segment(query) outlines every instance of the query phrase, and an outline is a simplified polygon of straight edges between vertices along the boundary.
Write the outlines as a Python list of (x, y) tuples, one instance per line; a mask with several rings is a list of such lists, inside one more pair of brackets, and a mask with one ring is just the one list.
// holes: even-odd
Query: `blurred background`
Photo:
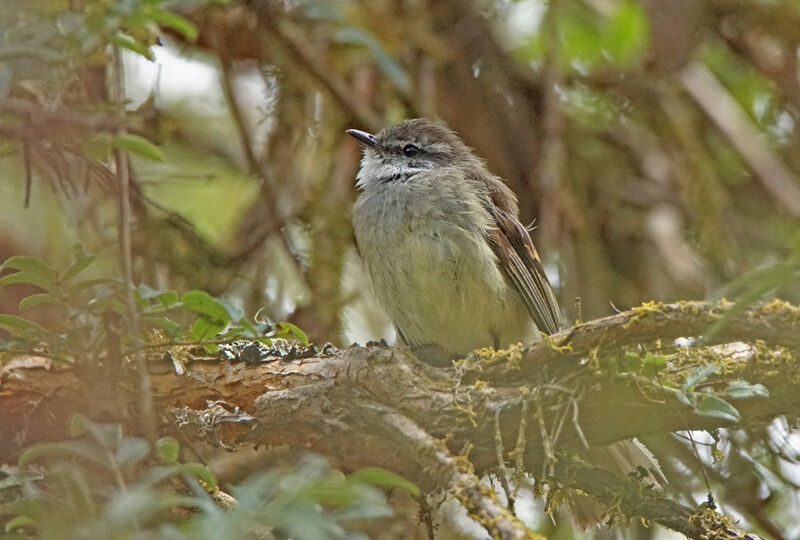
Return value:
[[(93, 272), (117, 274), (117, 186), (104, 165), (114, 144), (131, 150), (134, 275), (137, 282), (181, 291), (195, 288), (228, 298), (251, 315), (260, 309), (272, 320), (288, 320), (300, 326), (314, 342), (340, 345), (394, 337), (393, 328), (375, 304), (356, 252), (350, 221), (360, 150), (344, 129), (376, 130), (407, 117), (440, 118), (458, 132), (519, 195), (522, 221), (535, 224), (534, 239), (569, 320), (596, 318), (646, 302), (735, 297), (745, 291), (778, 295), (797, 304), (800, 248), (800, 81), (798, 74), (800, 3), (794, 0), (237, 0), (2, 0), (0, 20), (0, 260), (19, 253), (40, 256), (57, 268), (67, 266), (76, 242), (101, 258)], [(775, 445), (732, 433), (722, 438), (730, 456), (713, 479), (730, 498), (731, 510), (772, 537), (798, 538), (800, 527), (793, 480), (782, 475), (782, 458), (793, 459), (800, 445), (786, 421), (773, 426)], [(684, 496), (698, 503), (704, 496), (696, 459), (672, 439), (670, 453), (684, 457), (664, 467), (685, 480)], [(0, 289), (0, 313), (15, 313), (24, 288)], [(108, 136), (122, 124), (146, 142), (114, 143)], [(124, 75), (124, 95), (114, 95), (112, 79)], [(116, 70), (109, 43), (123, 51)]]

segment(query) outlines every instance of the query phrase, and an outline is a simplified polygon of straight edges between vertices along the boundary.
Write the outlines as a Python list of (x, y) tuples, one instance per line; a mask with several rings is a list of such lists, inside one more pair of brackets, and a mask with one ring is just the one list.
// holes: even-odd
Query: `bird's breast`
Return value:
[(496, 258), (487, 241), (482, 221), (474, 217), (475, 207), (455, 196), (445, 203), (382, 192), (382, 200), (359, 200), (354, 209), (354, 226), (360, 251), (379, 301), (407, 339), (414, 344), (438, 343), (454, 353), (466, 352), (477, 347), (516, 341), (527, 337), (531, 324), (516, 294), (508, 284), (499, 269)]

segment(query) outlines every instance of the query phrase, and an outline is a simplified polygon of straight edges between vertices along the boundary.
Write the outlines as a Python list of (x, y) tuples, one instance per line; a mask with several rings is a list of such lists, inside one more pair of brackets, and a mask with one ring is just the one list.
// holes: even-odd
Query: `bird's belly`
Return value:
[(497, 266), (495, 257), (482, 234), (446, 224), (438, 228), (397, 236), (383, 245), (383, 260), (394, 260), (394, 265), (387, 270), (369, 269), (379, 299), (410, 345), (438, 345), (450, 355), (462, 355), (476, 348), (497, 345), (501, 346), (535, 337), (533, 324), (515, 290), (510, 287)]

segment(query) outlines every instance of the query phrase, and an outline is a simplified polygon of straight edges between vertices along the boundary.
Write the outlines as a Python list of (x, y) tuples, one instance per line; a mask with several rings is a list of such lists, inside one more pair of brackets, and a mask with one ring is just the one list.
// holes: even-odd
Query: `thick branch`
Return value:
[[(607, 317), (584, 323), (558, 333), (545, 340), (525, 347), (520, 351), (513, 351), (491, 356), (492, 365), (488, 368), (484, 365), (474, 366), (473, 376), (496, 383), (504, 383), (528, 380), (545, 366), (574, 368), (575, 362), (590, 356), (596, 357), (622, 351), (626, 347), (660, 341), (665, 344), (682, 337), (699, 337), (734, 308), (735, 304), (727, 303), (712, 304), (705, 302), (681, 302), (672, 304), (647, 304)], [(800, 348), (800, 334), (795, 330), (800, 322), (800, 308), (776, 300), (762, 307), (745, 311), (741, 316), (733, 318), (705, 344), (710, 345), (742, 341), (763, 340), (766, 344), (793, 348)]]
[[(187, 363), (181, 376), (158, 355), (151, 362), (151, 375), (158, 408), (167, 423), (181, 420), (183, 433), (227, 443), (283, 444), (313, 450), (332, 457), (344, 470), (376, 465), (395, 470), (428, 491), (448, 486), (485, 524), (506, 523), (511, 538), (517, 525), (473, 482), (463, 457), (452, 457), (468, 446), (471, 465), (482, 475), (497, 465), (494, 416), (500, 414), (503, 448), (512, 449), (518, 436), (522, 409), (530, 411), (525, 423), (536, 426), (535, 407), (521, 408), (522, 402), (542, 395), (544, 421), (549, 425), (566, 414), (561, 402), (574, 404), (576, 415), (550, 444), (565, 456), (580, 452), (582, 436), (592, 447), (650, 433), (729, 426), (729, 421), (701, 415), (677, 401), (671, 392), (654, 381), (603, 367), (602, 359), (632, 345), (700, 333), (731, 307), (688, 303), (643, 307), (576, 327), (545, 342), (494, 354), (481, 353), (451, 369), (437, 369), (420, 363), (405, 351), (383, 347), (353, 347), (327, 355), (304, 350), (258, 350), (255, 344), (241, 344), (255, 354), (237, 354), (250, 363), (207, 358)], [(1, 373), (0, 409), (9, 412), (0, 418), (0, 440), (5, 441), (0, 460), (6, 460), (30, 442), (62, 437), (67, 415), (78, 410), (98, 417), (98, 406), (109, 411), (125, 410), (128, 398), (110, 383), (69, 368), (55, 371), (8, 366)], [(661, 376), (679, 383), (694, 366), (712, 361), (723, 363), (724, 378), (709, 384), (740, 378), (767, 386), (771, 397), (731, 401), (747, 421), (764, 421), (796, 410), (800, 404), (792, 354), (785, 351), (754, 348), (753, 359), (731, 358), (713, 348), (681, 349)], [(796, 346), (797, 307), (773, 303), (740, 316), (716, 334), (716, 340), (757, 340)], [(647, 518), (693, 536), (692, 511), (653, 493), (637, 499), (623, 483), (620, 488), (631, 504), (619, 504), (623, 514)], [(576, 487), (609, 503), (609, 479), (592, 470), (555, 468), (553, 480), (562, 486)], [(541, 434), (530, 428), (526, 436), (524, 469), (530, 471), (542, 470)], [(188, 349), (173, 347), (172, 357), (187, 357)], [(588, 366), (579, 359), (593, 359)]]

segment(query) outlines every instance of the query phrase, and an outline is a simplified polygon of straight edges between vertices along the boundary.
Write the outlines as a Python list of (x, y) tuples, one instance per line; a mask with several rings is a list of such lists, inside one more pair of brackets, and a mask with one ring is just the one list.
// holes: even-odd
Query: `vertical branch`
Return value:
[[(232, 70), (231, 61), (224, 50), (218, 50), (221, 67), (221, 73), (220, 82), (227, 105), (238, 132), (248, 172), (260, 179), (259, 200), (260, 204), (255, 207), (256, 215), (252, 218), (260, 225), (255, 232), (250, 228), (240, 228), (240, 230), (250, 234), (236, 235), (246, 237), (236, 249), (233, 257), (248, 256), (265, 242), (270, 236), (274, 235), (280, 238), (287, 252), (291, 255), (292, 249), (283, 231), (286, 221), (278, 205), (278, 196), (271, 181), (269, 172), (263, 161), (258, 159), (256, 155), (252, 137), (244, 119), (244, 110), (236, 94), (232, 81), (234, 75)], [(296, 266), (297, 275), (302, 276), (303, 272)], [(250, 217), (249, 213), (243, 222)], [(295, 262), (294, 258), (290, 259)]]
[(543, 140), (538, 175), (542, 197), (539, 206), (539, 212), (546, 243), (553, 245), (559, 236), (559, 217), (560, 211), (559, 196), (560, 184), (564, 172), (565, 148), (563, 140), (564, 123), (561, 113), (559, 93), (563, 84), (559, 62), (559, 38), (558, 34), (559, 0), (550, 0), (543, 22), (543, 26), (546, 42), (546, 50), (543, 68), (544, 110), (543, 119)]
[[(235, 123), (241, 140), (241, 144), (250, 174), (264, 177), (263, 171), (260, 163), (255, 155), (252, 140), (249, 129), (244, 121), (243, 112), (235, 93), (232, 82), (233, 75), (231, 61), (222, 49), (218, 55), (220, 60), (221, 70), (221, 86), (232, 117)], [(262, 178), (262, 181), (267, 182), (266, 178)]]
[[(133, 295), (134, 290), (132, 260), (131, 237), (130, 174), (128, 155), (122, 148), (115, 148), (114, 153), (115, 170), (119, 183), (119, 214), (118, 233), (120, 248), (120, 261), (126, 285), (126, 302), (132, 346), (132, 355), (135, 362), (138, 379), (140, 406), (140, 421), (142, 430), (151, 442), (155, 440), (157, 433), (150, 381), (145, 358), (141, 353), (140, 328)], [(123, 118), (125, 113), (124, 96), (124, 75), (120, 49), (116, 45), (113, 49), (112, 68), (112, 99), (120, 109), (119, 115)], [(116, 135), (124, 135), (126, 127), (119, 127)]]
[[(563, 182), (567, 152), (565, 141), (565, 125), (561, 107), (560, 98), (564, 83), (560, 63), (559, 21), (561, 9), (561, 0), (549, 0), (542, 26), (546, 42), (546, 47), (542, 75), (542, 139), (539, 161), (535, 171), (539, 186), (530, 186), (538, 198), (538, 214), (541, 232), (537, 236), (536, 240), (545, 251), (557, 245), (563, 266), (558, 295), (562, 298), (577, 297), (583, 292), (579, 287), (584, 270), (580, 245), (581, 238), (562, 230), (562, 222), (566, 222), (569, 230), (583, 230), (583, 210)], [(593, 305), (600, 305), (603, 301), (588, 298)]]

